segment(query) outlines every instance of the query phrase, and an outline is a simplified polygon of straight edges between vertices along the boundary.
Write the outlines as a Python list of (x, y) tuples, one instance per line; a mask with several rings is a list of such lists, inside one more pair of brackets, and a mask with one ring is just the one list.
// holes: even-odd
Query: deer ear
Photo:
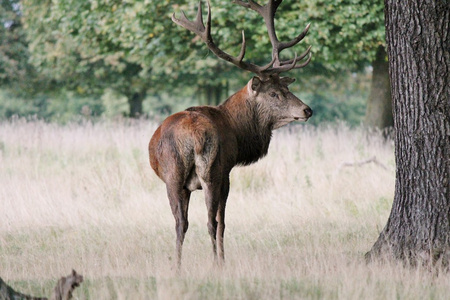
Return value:
[(295, 78), (286, 77), (282, 77), (281, 79), (280, 77), (280, 83), (283, 85), (287, 86), (294, 82), (295, 82)]
[(247, 86), (248, 92), (251, 95), (257, 95), (259, 92), (261, 86), (261, 82), (260, 78), (259, 78), (255, 76), (249, 82)]

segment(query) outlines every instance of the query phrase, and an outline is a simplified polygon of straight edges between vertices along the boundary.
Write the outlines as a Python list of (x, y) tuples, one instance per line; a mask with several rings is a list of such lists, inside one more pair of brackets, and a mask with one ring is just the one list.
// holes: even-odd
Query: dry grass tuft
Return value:
[[(392, 141), (384, 141), (380, 133), (348, 128), (344, 125), (316, 128), (300, 125), (275, 132), (268, 156), (251, 167), (237, 168), (232, 172), (231, 190), (227, 207), (225, 242), (226, 266), (219, 271), (212, 262), (212, 252), (206, 225), (206, 210), (201, 192), (194, 193), (190, 209), (190, 227), (185, 240), (182, 271), (177, 273), (174, 267), (175, 239), (174, 224), (163, 184), (153, 173), (148, 163), (147, 143), (157, 125), (146, 121), (106, 123), (61, 126), (36, 122), (17, 121), (0, 124), (0, 205), (2, 209), (0, 227), (0, 276), (25, 293), (51, 294), (52, 279), (74, 267), (84, 275), (84, 283), (73, 295), (79, 299), (429, 299), (446, 299), (450, 290), (448, 275), (433, 275), (422, 269), (410, 269), (394, 264), (365, 264), (363, 257), (373, 244), (387, 219), (393, 196), (395, 171)], [(343, 168), (343, 164), (363, 161), (374, 157), (388, 169), (373, 163)]]

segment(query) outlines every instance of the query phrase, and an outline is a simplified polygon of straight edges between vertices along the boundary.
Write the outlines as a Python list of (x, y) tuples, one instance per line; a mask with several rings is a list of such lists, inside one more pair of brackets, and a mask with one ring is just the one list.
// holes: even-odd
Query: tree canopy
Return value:
[[(148, 93), (157, 94), (166, 91), (184, 93), (187, 87), (193, 92), (206, 88), (216, 89), (240, 85), (249, 79), (250, 75), (215, 57), (199, 39), (185, 29), (178, 26), (171, 21), (171, 14), (179, 16), (182, 9), (190, 19), (195, 17), (198, 1), (194, 0), (171, 1), (133, 0), (112, 0), (98, 1), (76, 0), (9, 0), (1, 3), (16, 3), (8, 11), (21, 27), (19, 43), (13, 53), (24, 58), (22, 68), (19, 63), (2, 73), (4, 83), (6, 78), (12, 80), (26, 68), (31, 67), (37, 72), (39, 79), (51, 82), (50, 89), (62, 88), (74, 91), (81, 95), (99, 95), (105, 93), (105, 88), (112, 89), (128, 98), (129, 102), (141, 102)], [(374, 3), (364, 0), (324, 0), (302, 1), (285, 0), (279, 8), (275, 20), (276, 31), (281, 41), (289, 40), (299, 34), (307, 24), (312, 23), (307, 37), (298, 46), (283, 52), (284, 58), (293, 58), (294, 52), (301, 53), (312, 44), (312, 63), (306, 68), (299, 71), (290, 71), (290, 75), (298, 78), (305, 88), (314, 86), (318, 77), (312, 75), (328, 73), (319, 80), (329, 81), (330, 71), (340, 75), (344, 72), (357, 71), (373, 62), (377, 48), (384, 43), (383, 16), (383, 4), (380, 0)], [(258, 64), (267, 64), (271, 58), (271, 45), (262, 19), (257, 13), (228, 1), (212, 0), (211, 4), (212, 16), (212, 36), (219, 47), (234, 56), (239, 53), (241, 41), (241, 31), (245, 30), (247, 49), (245, 59)], [(8, 26), (0, 26), (0, 30), (8, 31), (9, 37), (12, 32)], [(10, 47), (12, 42), (10, 37), (5, 43)], [(207, 16), (205, 4), (203, 15)], [(2, 15), (2, 19), (8, 20), (7, 16)]]
[[(150, 79), (158, 83), (160, 74), (169, 75), (170, 79), (180, 80), (180, 74), (192, 74), (202, 76), (217, 74), (214, 69), (219, 65), (227, 72), (228, 67), (211, 55), (198, 39), (184, 29), (176, 26), (170, 19), (172, 13), (180, 14), (180, 10), (184, 10), (189, 17), (196, 13), (196, 1), (177, 1), (177, 5), (169, 1), (101, 1), (71, 0), (57, 1), (23, 0), (24, 21), (30, 41), (33, 63), (43, 71), (51, 70), (57, 79), (73, 76), (81, 81), (87, 73), (95, 78), (119, 81), (129, 77), (131, 72), (136, 85)], [(286, 1), (280, 7), (276, 17), (276, 29), (281, 39), (290, 39), (297, 35), (308, 23), (312, 24), (306, 40), (294, 50), (301, 52), (309, 44), (313, 45), (313, 60), (335, 70), (336, 66), (363, 65), (373, 60), (377, 46), (384, 44), (383, 17), (383, 5), (381, 1), (374, 3), (368, 0), (346, 1), (318, 0), (314, 1)], [(260, 16), (229, 1), (225, 2), (211, 1), (213, 36), (219, 45), (227, 51), (237, 53), (241, 40), (240, 31), (245, 30), (248, 45), (246, 59), (258, 62), (270, 61), (270, 44)], [(292, 50), (288, 50), (288, 55), (293, 55)], [(110, 76), (111, 71), (117, 76)]]
[(312, 24), (309, 35), (309, 42), (313, 45), (313, 49), (316, 49), (315, 60), (325, 64), (327, 68), (335, 70), (345, 68), (350, 68), (356, 70), (369, 65), (375, 60), (377, 49), (381, 46), (385, 46), (384, 13), (383, 12), (384, 6), (383, 1), (355, 0), (315, 0), (311, 1), (299, 1), (297, 10), (300, 11), (302, 16)]
[(32, 76), (34, 72), (32, 65), (28, 63), (29, 54), (25, 31), (23, 30), (21, 20), (21, 12), (19, 2), (16, 0), (5, 0), (0, 2), (0, 20), (2, 20), (2, 26), (0, 26), (0, 85), (5, 86), (9, 86), (10, 88), (19, 90), (26, 89), (30, 89), (30, 86), (33, 80)]

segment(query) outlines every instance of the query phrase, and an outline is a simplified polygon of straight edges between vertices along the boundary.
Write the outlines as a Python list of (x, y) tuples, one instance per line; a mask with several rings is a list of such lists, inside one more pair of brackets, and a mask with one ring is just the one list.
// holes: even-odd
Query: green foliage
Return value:
[(116, 117), (120, 115), (126, 115), (128, 111), (128, 106), (126, 97), (123, 96), (111, 89), (106, 89), (104, 94), (101, 97), (101, 102), (104, 109), (103, 116), (108, 117), (106, 118)]
[[(192, 20), (196, 13), (196, 1), (178, 1), (176, 5), (168, 1), (105, 1), (67, 0), (54, 2), (37, 0), (23, 0), (24, 19), (31, 45), (33, 63), (43, 71), (51, 71), (56, 79), (60, 80), (68, 76), (75, 79), (83, 92), (91, 85), (106, 83), (115, 86), (122, 91), (130, 86), (135, 89), (156, 89), (167, 85), (216, 84), (240, 71), (215, 57), (199, 39), (185, 29), (175, 25), (169, 18), (174, 11), (178, 17), (183, 9)], [(317, 0), (305, 2), (286, 1), (280, 7), (276, 17), (276, 27), (280, 40), (292, 40), (309, 22), (313, 22), (308, 38), (293, 50), (286, 50), (286, 57), (293, 57), (293, 51), (303, 52), (308, 44), (313, 44), (314, 60), (332, 69), (350, 65), (360, 66), (372, 60), (376, 47), (384, 40), (382, 2), (373, 3), (366, 0), (355, 1)], [(245, 29), (247, 44), (246, 59), (259, 64), (267, 63), (271, 58), (271, 47), (260, 15), (231, 2), (212, 1), (212, 34), (215, 41), (221, 48), (233, 55), (239, 52), (241, 40), (240, 32)], [(204, 16), (207, 10), (203, 7)]]
[(314, 88), (308, 88), (303, 96), (306, 103), (314, 109), (314, 117), (310, 119), (309, 123), (315, 125), (332, 122), (337, 122), (344, 119), (348, 124), (353, 126), (362, 124), (366, 109), (366, 100), (368, 96), (370, 87), (370, 75), (367, 73), (345, 73), (339, 78), (335, 78), (326, 80), (321, 76), (314, 76), (308, 81)]
[(314, 0), (297, 2), (297, 9), (305, 19), (312, 23), (309, 31), (307, 41), (313, 46), (314, 52), (314, 60), (319, 63), (323, 64), (330, 70), (346, 69), (361, 70), (362, 67), (369, 65), (374, 61), (377, 48), (385, 45), (384, 26), (384, 15), (383, 11), (384, 7), (383, 1), (379, 0), (375, 1), (363, 0)]
[[(80, 119), (101, 117), (106, 118), (112, 118), (120, 116), (126, 116), (128, 112), (127, 98), (113, 89), (107, 88), (100, 97), (85, 97), (73, 92), (63, 91), (46, 95), (38, 94), (33, 97), (19, 97), (5, 90), (0, 90), (0, 119), (9, 119), (14, 116), (32, 116), (49, 121), (61, 122), (76, 121)], [(313, 125), (344, 120), (350, 125), (355, 126), (361, 123), (365, 112), (368, 89), (370, 83), (368, 74), (344, 74), (341, 80), (324, 80), (319, 75), (308, 80), (311, 86), (305, 85), (300, 81), (292, 84), (292, 91), (314, 110), (314, 117), (307, 123)], [(148, 95), (143, 102), (143, 114), (152, 118), (160, 119), (176, 112), (198, 104), (198, 96), (197, 87), (183, 89), (185, 95), (177, 96), (178, 93), (162, 92)], [(230, 87), (228, 93), (234, 92), (240, 86), (238, 84)]]
[(29, 90), (32, 88), (34, 71), (32, 67), (28, 62), (29, 53), (24, 31), (21, 25), (20, 18), (21, 18), (19, 0), (4, 0), (0, 2), (0, 86), (8, 86), (9, 90), (14, 90), (18, 93), (22, 90)]
[[(173, 12), (178, 18), (183, 10), (190, 19), (194, 19), (197, 11), (198, 0), (167, 1), (137, 0), (122, 1), (118, 0), (97, 1), (79, 0), (21, 0), (1, 1), (3, 9), (0, 13), (3, 24), (8, 24), (11, 19), (18, 27), (0, 26), (0, 85), (12, 82), (23, 84), (17, 91), (27, 91), (23, 86), (38, 84), (40, 92), (29, 89), (30, 101), (17, 105), (10, 102), (1, 104), (3, 117), (16, 113), (21, 115), (29, 111), (45, 118), (53, 118), (53, 113), (48, 113), (48, 99), (65, 99), (66, 91), (74, 91), (69, 101), (76, 99), (91, 99), (90, 108), (97, 113), (104, 112), (106, 116), (125, 115), (125, 99), (130, 100), (137, 92), (144, 97), (144, 113), (155, 114), (177, 110), (180, 104), (217, 103), (216, 97), (222, 101), (232, 92), (240, 88), (252, 75), (216, 58), (195, 35), (170, 21)], [(302, 53), (309, 44), (313, 46), (313, 61), (307, 68), (291, 71), (288, 76), (296, 77), (302, 87), (297, 93), (317, 108), (315, 119), (319, 120), (321, 115), (328, 120), (330, 115), (347, 117), (356, 123), (356, 118), (342, 112), (338, 107), (344, 107), (344, 111), (361, 112), (361, 99), (365, 93), (353, 90), (351, 97), (342, 90), (332, 92), (327, 88), (331, 79), (342, 76), (342, 70), (360, 70), (371, 62), (377, 46), (384, 43), (383, 16), (383, 4), (380, 0), (373, 3), (366, 0), (321, 0), (303, 1), (285, 0), (276, 14), (276, 29), (280, 41), (287, 41), (299, 34), (308, 23), (312, 24), (306, 39), (293, 48), (283, 51), (283, 59), (293, 58), (295, 52)], [(233, 55), (238, 55), (241, 42), (241, 31), (244, 29), (247, 43), (246, 60), (262, 65), (271, 60), (271, 47), (263, 21), (257, 13), (228, 1), (212, 0), (211, 4), (212, 16), (212, 36), (221, 49)], [(77, 110), (74, 114), (79, 114), (80, 105), (56, 105), (51, 107)], [(315, 76), (321, 76), (324, 83), (318, 84)], [(203, 0), (203, 16), (206, 17), (206, 4)], [(34, 102), (43, 107), (31, 108)], [(338, 105), (333, 102), (339, 98)]]
[(102, 115), (104, 111), (103, 105), (96, 98), (86, 97), (80, 97), (74, 93), (65, 91), (57, 94), (49, 95), (37, 95), (33, 97), (20, 97), (8, 91), (0, 90), (0, 119), (9, 119), (16, 116), (21, 117), (32, 117), (53, 122), (65, 123), (71, 121), (75, 121)]
[(308, 122), (314, 125), (337, 122), (341, 120), (345, 120), (350, 125), (354, 126), (362, 123), (366, 107), (365, 103), (367, 99), (361, 96), (347, 99), (335, 99), (332, 94), (319, 92), (319, 93), (305, 96), (304, 99), (310, 99), (306, 101), (310, 106), (314, 108), (314, 117)]
[(146, 89), (154, 78), (152, 75), (153, 69), (159, 66), (155, 63), (157, 57), (161, 57), (160, 61), (167, 60), (164, 51), (171, 47), (172, 39), (164, 31), (171, 20), (167, 16), (170, 6), (168, 1), (88, 1), (68, 0), (55, 2), (35, 0), (23, 0), (24, 19), (30, 41), (30, 47), (33, 54), (33, 63), (43, 72), (51, 72), (56, 80), (70, 79), (73, 84), (72, 88), (81, 93), (101, 92), (106, 86), (114, 88), (124, 94), (128, 94)]

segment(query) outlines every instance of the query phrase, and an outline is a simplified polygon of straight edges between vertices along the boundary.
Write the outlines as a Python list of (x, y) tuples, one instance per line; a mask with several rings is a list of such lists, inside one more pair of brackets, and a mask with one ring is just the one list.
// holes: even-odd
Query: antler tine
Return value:
[(295, 45), (301, 41), (306, 35), (310, 27), (311, 23), (309, 23), (305, 28), (302, 33), (301, 33), (294, 39), (288, 42), (282, 43), (280, 43), (279, 47), (280, 51), (286, 48), (289, 48)]
[(275, 8), (276, 9), (277, 9), (279, 5), (280, 5), (283, 0), (274, 0)]
[(234, 0), (233, 3), (235, 3), (246, 8), (249, 8), (259, 13), (263, 7), (257, 3), (252, 0), (248, 0), (248, 2), (246, 2), (239, 0)]
[[(207, 44), (209, 48), (209, 43), (207, 42), (211, 42), (214, 46), (213, 41), (210, 33), (211, 31), (211, 9), (209, 0), (207, 0), (208, 11), (207, 16), (206, 34), (206, 39), (205, 41)], [(199, 3), (199, 7), (201, 7), (201, 0)], [(200, 13), (201, 15), (201, 11), (200, 9)]]
[(292, 59), (290, 64), (285, 64), (281, 66), (271, 68), (266, 70), (265, 73), (268, 74), (276, 74), (284, 72), (286, 72), (295, 68), (296, 68), (297, 59), (297, 55), (296, 52), (293, 61)]
[(286, 71), (288, 71), (294, 68), (295, 68), (297, 61), (297, 54), (295, 51), (294, 56), (294, 58), (292, 63)]
[[(200, 1), (199, 3), (197, 12), (196, 21), (197, 24), (201, 24), (203, 26), (204, 22), (203, 24), (202, 8), (202, 5)], [(208, 9), (209, 7), (209, 1), (208, 3)], [(208, 14), (209, 16), (209, 12), (208, 10)]]
[[(302, 68), (309, 64), (311, 60), (312, 56), (311, 53), (307, 53), (309, 54), (307, 60), (300, 64), (295, 64), (295, 66), (291, 69), (297, 69)], [(293, 59), (286, 61), (282, 62), (282, 66), (290, 64), (293, 64), (294, 59)], [(300, 57), (298, 57), (297, 56), (296, 63), (302, 59), (301, 55)]]
[(172, 21), (177, 24), (183, 27), (196, 34), (202, 38), (202, 40), (205, 40), (205, 27), (203, 23), (202, 12), (201, 3), (200, 1), (197, 14), (195, 22), (190, 21), (186, 16), (184, 12), (185, 11), (181, 11), (181, 16), (179, 20), (175, 16), (175, 12), (172, 16)]
[(309, 61), (310, 63), (312, 56), (310, 52), (308, 58), (305, 62), (301, 63), (303, 64), (297, 65), (293, 68), (295, 69), (302, 68), (309, 64)]
[(257, 73), (259, 75), (261, 75), (268, 70), (269, 70), (270, 67), (273, 66), (274, 63), (276, 59), (276, 57), (273, 57), (271, 61), (271, 62), (264, 66), (256, 68), (258, 72), (254, 72)]
[(238, 61), (241, 62), (242, 62), (243, 59), (245, 55), (246, 47), (246, 43), (244, 29), (242, 32), (242, 43), (240, 53), (237, 58)]
[[(309, 46), (301, 55), (297, 57), (296, 61), (298, 62), (305, 58), (310, 52), (311, 48), (311, 46)], [(281, 63), (281, 65), (290, 64), (293, 62), (293, 59), (285, 61), (283, 61)]]

